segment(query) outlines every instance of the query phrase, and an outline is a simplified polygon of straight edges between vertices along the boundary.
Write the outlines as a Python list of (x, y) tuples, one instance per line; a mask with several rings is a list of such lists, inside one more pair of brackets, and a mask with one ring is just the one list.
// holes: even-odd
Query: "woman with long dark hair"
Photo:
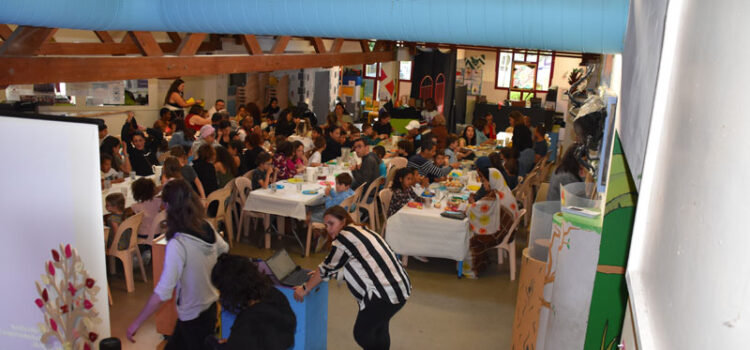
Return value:
[(178, 78), (173, 81), (168, 90), (165, 96), (164, 106), (171, 111), (174, 112), (177, 118), (184, 118), (184, 108), (188, 108), (194, 105), (200, 105), (203, 101), (199, 99), (189, 103), (184, 100), (183, 96), (184, 86), (185, 84), (183, 80)]
[(560, 186), (564, 186), (570, 183), (579, 182), (583, 181), (583, 176), (585, 176), (585, 168), (582, 167), (575, 156), (575, 151), (581, 145), (576, 143), (571, 145), (564, 154), (558, 166), (550, 179), (550, 185), (546, 200), (549, 201), (558, 201), (561, 199)]
[(378, 234), (364, 227), (355, 225), (347, 210), (338, 205), (325, 210), (324, 221), (328, 235), (333, 241), (329, 255), (312, 274), (309, 281), (295, 288), (294, 299), (302, 303), (305, 296), (321, 282), (339, 273), (343, 273), (350, 291), (359, 304), (359, 310), (354, 326), (354, 338), (363, 349), (388, 349), (390, 345), (389, 324), (390, 320), (405, 304), (411, 293), (411, 282), (395, 253)]
[(220, 292), (219, 300), (223, 309), (236, 315), (230, 334), (225, 344), (218, 344), (217, 349), (284, 350), (292, 348), (294, 344), (294, 335), (296, 327), (296, 318), (286, 298), (278, 289), (274, 288), (269, 278), (258, 270), (257, 266), (248, 257), (226, 254), (222, 254), (219, 258), (211, 273), (211, 282)]
[(166, 205), (167, 219), (167, 244), (163, 270), (159, 281), (147, 303), (140, 313), (127, 329), (127, 337), (131, 342), (135, 342), (133, 338), (140, 327), (163, 303), (171, 299), (176, 288), (178, 322), (164, 349), (205, 349), (205, 338), (213, 332), (216, 321), (218, 292), (210, 283), (210, 275), (219, 255), (228, 251), (228, 245), (205, 219), (205, 209), (200, 200), (188, 183), (180, 179), (175, 179), (166, 184), (162, 191), (162, 199)]
[(275, 119), (277, 114), (280, 112), (280, 108), (278, 104), (278, 100), (276, 97), (272, 97), (269, 102), (268, 104), (263, 110), (261, 114), (262, 117)]
[(132, 171), (128, 153), (127, 154), (127, 149), (124, 149), (124, 153), (122, 156), (120, 153), (123, 143), (115, 137), (106, 137), (100, 146), (100, 154), (105, 154), (109, 155), (112, 159), (112, 166), (116, 171), (121, 172), (125, 175), (128, 175)]

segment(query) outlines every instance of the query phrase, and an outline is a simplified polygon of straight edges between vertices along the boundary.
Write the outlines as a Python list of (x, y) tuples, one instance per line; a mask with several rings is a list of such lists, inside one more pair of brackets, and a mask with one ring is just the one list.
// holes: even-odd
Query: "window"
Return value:
[(411, 81), (412, 77), (412, 61), (400, 61), (399, 72), (399, 80), (402, 81)]
[(365, 65), (365, 73), (364, 77), (367, 78), (377, 78), (379, 72), (378, 68), (379, 64), (378, 63), (375, 63), (371, 64)]
[(118, 81), (74, 83), (68, 83), (62, 82), (54, 84), (10, 85), (6, 91), (6, 98), (10, 101), (23, 101), (36, 102), (42, 105), (67, 105), (102, 106), (148, 105), (148, 80), (120, 80)]
[(509, 89), (508, 99), (513, 101), (526, 100), (535, 97), (537, 92), (545, 92), (549, 89), (551, 82), (555, 55), (554, 52), (518, 49), (500, 49), (497, 54), (496, 77), (496, 89)]

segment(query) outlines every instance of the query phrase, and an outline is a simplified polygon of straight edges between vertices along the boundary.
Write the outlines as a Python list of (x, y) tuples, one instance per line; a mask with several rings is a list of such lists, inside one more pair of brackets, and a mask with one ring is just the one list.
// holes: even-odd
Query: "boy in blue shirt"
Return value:
[[(338, 205), (347, 198), (354, 194), (354, 191), (350, 188), (353, 180), (351, 175), (347, 173), (342, 173), (335, 177), (335, 189), (332, 189), (329, 184), (325, 189), (325, 206), (320, 206), (314, 209), (311, 215), (311, 220), (315, 222), (323, 222), (323, 215), (326, 209)], [(348, 210), (350, 208), (344, 208)]]
[(379, 166), (380, 176), (384, 177), (385, 179), (387, 176), (387, 168), (386, 163), (382, 161), (386, 154), (386, 149), (382, 146), (375, 146), (374, 148), (373, 146), (373, 151), (381, 161)]

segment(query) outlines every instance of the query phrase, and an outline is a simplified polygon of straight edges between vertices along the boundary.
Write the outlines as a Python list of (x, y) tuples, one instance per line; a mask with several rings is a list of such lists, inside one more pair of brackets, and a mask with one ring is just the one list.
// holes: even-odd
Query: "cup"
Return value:
[(105, 180), (104, 181), (104, 189), (109, 189), (111, 186), (111, 180), (107, 179)]
[(426, 197), (424, 198), (423, 199), (423, 207), (428, 208), (432, 205), (432, 198), (430, 197)]
[(275, 182), (269, 185), (269, 188), (272, 193), (275, 193), (277, 190), (277, 186)]
[(302, 192), (302, 183), (298, 183), (297, 182), (296, 187), (297, 192)]

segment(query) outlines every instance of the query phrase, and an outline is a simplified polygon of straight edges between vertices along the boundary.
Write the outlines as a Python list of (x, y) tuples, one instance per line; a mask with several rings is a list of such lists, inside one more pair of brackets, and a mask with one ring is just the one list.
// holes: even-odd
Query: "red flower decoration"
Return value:
[(69, 282), (68, 290), (71, 294), (71, 296), (74, 296), (76, 294), (77, 290), (72, 284), (72, 283)]
[(91, 350), (91, 348), (89, 344), (88, 343), (84, 343), (84, 350)]
[(504, 193), (499, 191), (497, 192), (500, 199), (503, 199), (504, 197)]
[(42, 293), (42, 297), (45, 303), (46, 302), (48, 301), (48, 293), (46, 289), (44, 289)]
[(55, 269), (52, 262), (48, 262), (48, 271), (50, 275), (54, 276), (55, 274)]
[(69, 308), (67, 304), (66, 305), (62, 305), (60, 308), (63, 314), (67, 313), (69, 310)]
[(480, 234), (486, 234), (487, 232), (488, 231), (484, 228), (480, 228), (479, 233)]
[(37, 298), (35, 301), (36, 305), (40, 308), (43, 307), (44, 303), (41, 299)]
[(475, 231), (475, 226), (474, 225), (470, 223), (470, 229), (471, 231)]
[(69, 244), (65, 246), (65, 254), (66, 258), (70, 258), (72, 256), (72, 252), (70, 244)]
[(488, 212), (489, 210), (489, 206), (486, 204), (485, 204), (481, 206), (480, 210), (484, 213)]
[(92, 288), (94, 286), (95, 282), (95, 280), (91, 278), (87, 278), (85, 282), (86, 287), (88, 288)]
[(89, 339), (91, 342), (95, 342), (98, 337), (98, 335), (96, 333), (92, 332), (91, 331), (88, 335)]
[(510, 207), (512, 210), (516, 210), (516, 205), (517, 204), (513, 203), (511, 205), (510, 203)]
[(57, 324), (54, 319), (50, 319), (50, 326), (53, 331), (57, 331)]
[(93, 305), (89, 300), (85, 300), (84, 302), (84, 306), (86, 309), (90, 309), (94, 306)]
[(59, 253), (55, 250), (53, 250), (55, 249), (51, 250), (52, 256), (55, 262), (59, 262), (60, 261), (60, 257)]

